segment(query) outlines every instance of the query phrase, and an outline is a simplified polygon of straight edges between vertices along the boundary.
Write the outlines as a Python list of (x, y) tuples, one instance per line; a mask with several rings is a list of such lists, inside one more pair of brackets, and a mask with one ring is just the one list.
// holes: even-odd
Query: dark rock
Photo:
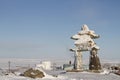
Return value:
[(101, 70), (101, 66), (99, 58), (97, 55), (97, 49), (93, 48), (90, 52), (90, 57), (89, 70)]
[(43, 78), (45, 76), (44, 73), (38, 70), (35, 70), (31, 68), (29, 69), (23, 73), (23, 76), (33, 78)]

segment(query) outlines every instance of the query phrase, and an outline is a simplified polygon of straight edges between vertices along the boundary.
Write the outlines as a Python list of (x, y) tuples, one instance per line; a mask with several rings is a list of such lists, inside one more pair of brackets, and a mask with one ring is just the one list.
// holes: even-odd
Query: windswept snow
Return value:
[[(0, 80), (120, 80), (120, 76), (116, 75), (112, 73), (109, 73), (106, 69), (105, 71), (101, 73), (97, 73), (83, 72), (73, 72), (57, 71), (52, 70), (54, 71), (45, 71), (45, 70), (43, 71), (45, 75), (45, 76), (44, 78), (40, 78), (34, 79), (26, 77), (21, 76), (17, 76), (21, 73), (17, 72), (14, 74), (5, 75), (1, 72), (5, 70), (3, 69), (8, 69), (8, 64), (7, 66), (9, 59), (7, 60), (8, 59), (2, 60), (4, 59), (0, 60), (0, 69), (1, 67), (0, 74)], [(24, 60), (26, 59), (22, 60), (13, 60), (13, 59), (9, 61), (13, 62), (11, 64), (11, 68), (16, 68), (16, 66), (20, 66), (24, 67), (28, 65), (25, 64), (29, 64), (31, 65), (30, 67), (35, 64), (40, 62), (40, 60)], [(42, 71), (41, 68), (40, 70)]]
[(46, 75), (46, 77), (39, 79), (41, 78), (34, 79), (20, 76), (10, 75), (4, 76), (0, 76), (0, 80), (120, 80), (120, 76), (114, 74), (104, 75), (106, 74), (92, 73), (83, 73), (77, 72), (79, 73), (73, 72), (70, 73), (70, 72), (67, 73), (58, 75), (58, 77), (54, 77), (50, 75)]

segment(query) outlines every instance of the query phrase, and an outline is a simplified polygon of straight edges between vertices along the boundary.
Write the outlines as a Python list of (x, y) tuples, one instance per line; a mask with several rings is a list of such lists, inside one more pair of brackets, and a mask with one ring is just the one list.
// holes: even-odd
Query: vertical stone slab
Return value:
[(75, 54), (74, 67), (75, 70), (82, 70), (82, 52), (77, 48), (79, 47), (76, 47)]
[(90, 60), (89, 65), (89, 70), (101, 70), (101, 66), (99, 58), (97, 55), (97, 51), (99, 51), (95, 48), (92, 48), (91, 52), (90, 50), (90, 58), (89, 62)]

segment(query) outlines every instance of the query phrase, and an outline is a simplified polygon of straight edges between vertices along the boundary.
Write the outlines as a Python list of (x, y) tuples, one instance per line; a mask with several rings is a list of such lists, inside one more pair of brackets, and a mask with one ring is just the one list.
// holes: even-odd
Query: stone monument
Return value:
[(90, 51), (90, 60), (89, 69), (92, 70), (97, 70), (101, 69), (100, 61), (98, 55), (97, 57), (97, 52), (99, 49), (99, 48), (94, 41), (94, 39), (99, 38), (99, 35), (95, 34), (95, 32), (91, 30), (89, 30), (88, 26), (85, 24), (84, 24), (81, 29), (81, 31), (80, 31), (76, 34), (71, 37), (71, 39), (75, 40), (74, 44), (75, 46), (75, 48), (74, 49), (70, 49), (71, 52), (72, 50), (75, 54), (73, 55), (75, 56), (74, 61), (74, 69), (77, 70), (82, 70), (83, 69), (82, 66), (82, 52), (86, 51)]

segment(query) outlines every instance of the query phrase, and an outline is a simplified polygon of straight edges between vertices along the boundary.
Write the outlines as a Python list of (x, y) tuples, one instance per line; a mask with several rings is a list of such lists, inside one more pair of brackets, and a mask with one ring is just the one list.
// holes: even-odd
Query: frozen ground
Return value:
[[(63, 71), (44, 71), (48, 74), (50, 75), (46, 75), (44, 78), (40, 79), (33, 79), (25, 77), (14, 75), (12, 74), (8, 75), (4, 76), (6, 75), (1, 75), (3, 73), (0, 73), (0, 79), (1, 80), (120, 80), (120, 76), (110, 73), (111, 74), (105, 74), (93, 73), (81, 72), (75, 73), (77, 72), (67, 72), (67, 73)], [(11, 61), (11, 66), (12, 68), (16, 68), (16, 66), (20, 66), (24, 67), (29, 65), (28, 64), (31, 66), (36, 66), (34, 65), (40, 63), (40, 60), (35, 60), (29, 59), (31, 60), (24, 59), (20, 60), (22, 59), (0, 59), (0, 68), (3, 69), (8, 69), (8, 61)], [(58, 77), (53, 77), (52, 75), (56, 76)]]
[(103, 75), (105, 74), (91, 73), (75, 73), (71, 72), (73, 73), (67, 73), (58, 75), (58, 77), (53, 77), (49, 75), (48, 75), (45, 77), (41, 79), (33, 79), (19, 76), (11, 75), (4, 76), (0, 76), (0, 80), (120, 80), (120, 76), (113, 74)]

